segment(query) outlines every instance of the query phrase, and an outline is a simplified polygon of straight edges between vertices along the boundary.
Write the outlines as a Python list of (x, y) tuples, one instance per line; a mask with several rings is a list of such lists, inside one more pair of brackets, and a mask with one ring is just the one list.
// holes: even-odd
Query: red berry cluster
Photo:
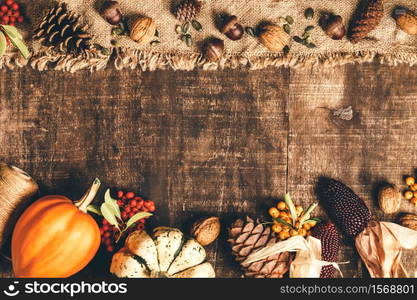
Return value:
[[(137, 196), (133, 192), (129, 192), (117, 191), (117, 203), (120, 208), (121, 216), (123, 222), (127, 222), (129, 218), (140, 212), (153, 212), (156, 210), (154, 202), (149, 200), (145, 200), (141, 197)], [(114, 251), (115, 242), (118, 238), (119, 232), (116, 227), (110, 224), (107, 220), (103, 218), (102, 225), (100, 231), (102, 238), (101, 242), (109, 253)], [(142, 230), (145, 228), (146, 218), (139, 220), (136, 225), (131, 227), (128, 231), (129, 232), (136, 230)]]
[(15, 26), (16, 23), (22, 23), (24, 20), (23, 15), (21, 11), (20, 5), (13, 0), (7, 0), (0, 2), (0, 24), (5, 25)]

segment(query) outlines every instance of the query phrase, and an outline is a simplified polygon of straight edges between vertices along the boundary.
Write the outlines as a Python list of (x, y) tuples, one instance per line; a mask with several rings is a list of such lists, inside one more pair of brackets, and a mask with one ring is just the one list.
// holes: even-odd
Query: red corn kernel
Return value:
[(126, 211), (125, 211), (121, 213), (121, 216), (123, 220), (127, 219), (128, 215)]
[(109, 224), (109, 222), (105, 219), (103, 219), (102, 222), (104, 224)]
[(131, 207), (136, 207), (137, 203), (137, 201), (133, 199), (133, 200), (130, 201), (129, 204)]
[(17, 20), (20, 24), (21, 23), (25, 20), (24, 19), (22, 16), (18, 16)]
[(111, 233), (107, 231), (108, 232), (105, 232), (103, 236), (106, 238), (109, 238), (111, 235)]
[(132, 210), (132, 212), (136, 213), (140, 210), (136, 207), (133, 207)]
[(149, 207), (149, 211), (152, 212), (154, 212), (156, 209), (154, 205), (153, 205)]
[(147, 207), (143, 207), (142, 210), (144, 212), (149, 212), (149, 209)]
[(11, 6), (14, 2), (14, 0), (7, 0), (5, 1), (6, 5)]
[(117, 197), (120, 198), (122, 198), (124, 195), (123, 191), (118, 191), (117, 193)]
[(10, 22), (13, 22), (13, 24), (16, 20), (16, 18), (12, 16), (9, 17)]
[(127, 199), (133, 199), (135, 196), (136, 195), (132, 192), (128, 192), (126, 195)]
[(109, 230), (109, 225), (106, 224), (102, 226), (102, 229), (105, 231)]
[(15, 23), (11, 22), (10, 21), (8, 25), (11, 26), (15, 26)]
[(4, 5), (0, 7), (0, 10), (5, 13), (6, 12), (8, 11), (8, 7)]
[(105, 240), (104, 244), (107, 245), (111, 245), (112, 244), (112, 240), (108, 238), (105, 238)]
[(143, 224), (147, 221), (144, 219), (145, 218), (141, 219), (137, 222), (142, 223), (143, 223)]
[(2, 19), (3, 22), (7, 24), (8, 22), (9, 24), (9, 16), (3, 16)]
[(143, 206), (144, 202), (143, 200), (139, 200), (141, 201), (137, 201), (137, 203), (136, 207), (141, 208)]
[(143, 200), (141, 197), (137, 196), (136, 197), (135, 195), (134, 200), (139, 201), (139, 200)]
[(129, 216), (130, 218), (134, 216), (135, 214), (135, 212), (131, 211), (129, 214)]
[(123, 204), (124, 204), (122, 200), (117, 200), (117, 205), (119, 206), (123, 206)]
[(12, 9), (16, 11), (19, 10), (19, 5), (17, 3), (13, 3), (11, 6)]
[(129, 206), (125, 208), (125, 212), (128, 213), (132, 212), (131, 211), (131, 208)]
[(104, 232), (103, 228), (100, 228), (100, 234), (103, 235), (105, 231)]
[(113, 252), (114, 251), (114, 247), (112, 246), (108, 246), (107, 249), (108, 252)]

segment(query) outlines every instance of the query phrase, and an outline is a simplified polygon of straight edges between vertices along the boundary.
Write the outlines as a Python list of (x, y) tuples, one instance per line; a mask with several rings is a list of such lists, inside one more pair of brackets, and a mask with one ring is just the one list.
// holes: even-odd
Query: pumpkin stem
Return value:
[(74, 204), (79, 208), (79, 209), (85, 213), (87, 213), (87, 208), (91, 203), (94, 199), (98, 191), (101, 184), (100, 180), (97, 178), (96, 178), (93, 183), (92, 185), (82, 198)]

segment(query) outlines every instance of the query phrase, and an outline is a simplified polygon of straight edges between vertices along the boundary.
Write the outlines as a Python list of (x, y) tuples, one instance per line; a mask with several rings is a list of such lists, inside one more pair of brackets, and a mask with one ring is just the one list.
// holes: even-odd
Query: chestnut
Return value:
[(244, 33), (244, 28), (238, 22), (238, 20), (236, 16), (227, 16), (224, 21), (224, 24), (221, 29), (221, 33), (225, 34), (230, 40), (236, 41), (241, 39)]
[(102, 17), (109, 23), (112, 25), (118, 25), (122, 20), (122, 15), (119, 3), (116, 1), (106, 1), (103, 5), (101, 12)]
[(222, 57), (224, 50), (224, 41), (220, 39), (214, 38), (212, 39), (211, 39), (206, 43), (204, 51), (205, 53), (206, 58), (211, 62), (217, 62)]
[(343, 18), (339, 15), (327, 14), (323, 14), (320, 19), (319, 22), (320, 25), (327, 35), (334, 40), (339, 40), (343, 38), (346, 34), (346, 29), (344, 24), (343, 23)]

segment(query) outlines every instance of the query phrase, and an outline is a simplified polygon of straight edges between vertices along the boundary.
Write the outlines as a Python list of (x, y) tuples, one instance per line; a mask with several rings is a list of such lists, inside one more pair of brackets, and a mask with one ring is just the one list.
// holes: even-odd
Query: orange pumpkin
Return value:
[(87, 212), (87, 207), (93, 200), (101, 183), (97, 178), (91, 188), (82, 199), (74, 204), (71, 200), (63, 196), (47, 196), (41, 198), (28, 207), (18, 221), (15, 227), (12, 238), (12, 259), (13, 269), (16, 277), (33, 278), (63, 278), (68, 277), (80, 271), (93, 259), (100, 245), (100, 231), (96, 222)]

